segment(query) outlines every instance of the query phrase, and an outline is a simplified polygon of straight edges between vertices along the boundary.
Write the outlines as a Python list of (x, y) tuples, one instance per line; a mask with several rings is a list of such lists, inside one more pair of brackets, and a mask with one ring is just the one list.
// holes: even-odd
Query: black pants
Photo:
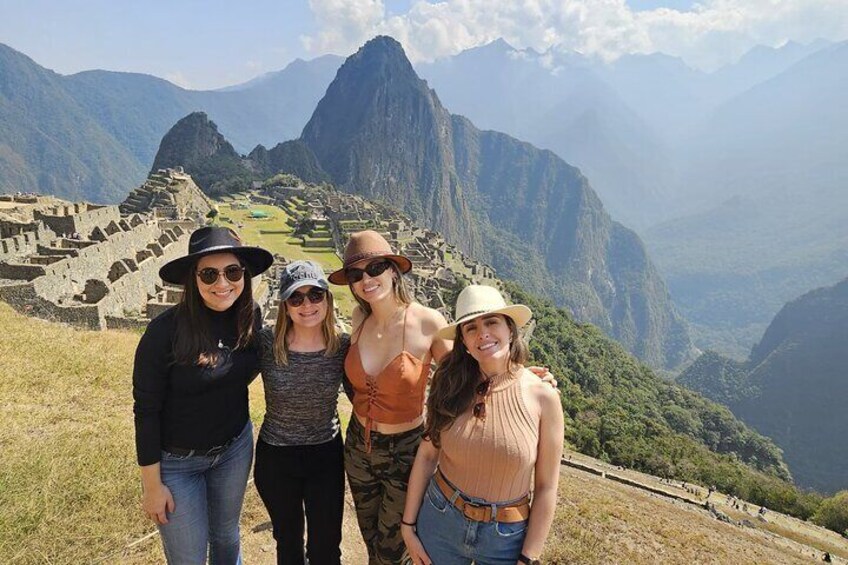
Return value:
[(274, 537), (277, 543), (277, 565), (304, 565), (304, 509), (307, 523), (307, 538), (306, 551), (310, 565), (339, 565), (341, 556), (340, 544), (341, 540), (344, 498), (344, 478), (343, 445), (340, 433), (332, 441), (318, 445), (277, 447), (260, 440), (257, 443), (254, 475), (256, 487), (272, 521)]

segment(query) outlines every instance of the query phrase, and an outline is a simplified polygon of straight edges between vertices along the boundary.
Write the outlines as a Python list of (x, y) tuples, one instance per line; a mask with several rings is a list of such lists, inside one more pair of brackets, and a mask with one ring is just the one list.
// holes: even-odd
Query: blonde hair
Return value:
[[(389, 262), (394, 275), (392, 285), (394, 299), (400, 304), (408, 305), (413, 302), (412, 294), (406, 285), (405, 280), (397, 264), (390, 259), (385, 259)], [(370, 304), (359, 296), (353, 288), (353, 283), (349, 281), (348, 285), (353, 296), (367, 318), (372, 312)]]
[[(284, 366), (288, 365), (288, 345), (287, 340), (288, 334), (295, 326), (288, 315), (286, 302), (281, 300), (275, 326), (273, 349), (274, 357), (277, 364)], [(330, 357), (337, 353), (340, 346), (340, 339), (337, 329), (336, 319), (334, 311), (334, 301), (332, 293), (327, 289), (325, 298), (327, 305), (327, 312), (321, 327), (325, 345), (325, 357)]]

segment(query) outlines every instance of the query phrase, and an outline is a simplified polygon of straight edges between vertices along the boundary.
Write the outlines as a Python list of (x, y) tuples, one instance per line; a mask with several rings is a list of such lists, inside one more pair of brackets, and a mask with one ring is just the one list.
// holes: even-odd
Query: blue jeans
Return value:
[(249, 421), (236, 439), (223, 453), (213, 456), (176, 456), (163, 450), (160, 468), (162, 481), (169, 488), (174, 499), (175, 511), (167, 514), (168, 523), (159, 526), (167, 562), (171, 565), (202, 565), (206, 563), (208, 551), (210, 565), (241, 565), (239, 520), (253, 456), (253, 440), (252, 425)]
[[(515, 565), (523, 547), (528, 521), (512, 523), (498, 522), (479, 522), (467, 519), (459, 509), (446, 498), (436, 483), (435, 479), (431, 479), (420, 508), (417, 520), (417, 534), (432, 562), (437, 565), (462, 565), (474, 562), (480, 565)], [(487, 503), (480, 499), (465, 497), (465, 500), (475, 503)]]

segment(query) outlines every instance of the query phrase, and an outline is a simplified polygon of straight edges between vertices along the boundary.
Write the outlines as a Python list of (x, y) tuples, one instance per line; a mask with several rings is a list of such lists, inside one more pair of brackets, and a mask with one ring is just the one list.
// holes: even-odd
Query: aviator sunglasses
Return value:
[(349, 268), (345, 270), (346, 277), (350, 283), (355, 283), (361, 281), (366, 272), (372, 278), (382, 275), (391, 265), (390, 260), (377, 260), (369, 263), (363, 268)]
[(490, 388), (491, 379), (485, 379), (477, 384), (475, 388), (476, 394), (482, 399), (473, 405), (472, 412), (473, 416), (479, 419), (485, 419), (486, 415), (486, 405), (485, 400)]
[(323, 302), (327, 291), (320, 288), (314, 288), (305, 293), (295, 292), (286, 299), (286, 303), (290, 306), (294, 307), (298, 307), (303, 304), (305, 299), (308, 299), (311, 304), (317, 304)]
[(209, 285), (215, 284), (223, 273), (227, 280), (234, 283), (242, 280), (245, 271), (245, 267), (236, 264), (232, 264), (220, 270), (210, 267), (205, 268), (195, 271), (197, 275), (204, 284)]

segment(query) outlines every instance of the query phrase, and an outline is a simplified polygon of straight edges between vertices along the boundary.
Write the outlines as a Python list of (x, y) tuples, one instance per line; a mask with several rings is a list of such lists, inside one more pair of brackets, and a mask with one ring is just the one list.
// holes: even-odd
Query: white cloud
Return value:
[(778, 46), (790, 39), (806, 43), (818, 38), (841, 40), (848, 38), (848, 3), (844, 0), (705, 0), (684, 12), (666, 8), (634, 12), (624, 0), (519, 0), (504, 2), (485, 0), (446, 0), (437, 2), (417, 1), (405, 14), (388, 16), (382, 0), (309, 0), (319, 28), (315, 35), (302, 37), (305, 49), (315, 54), (330, 52), (349, 55), (374, 35), (387, 34), (399, 39), (412, 61), (428, 61), (486, 43), (501, 37), (518, 48), (530, 47), (542, 52), (554, 46), (612, 60), (625, 53), (647, 53), (658, 51), (682, 57), (695, 66), (710, 68), (732, 61), (756, 44)]

